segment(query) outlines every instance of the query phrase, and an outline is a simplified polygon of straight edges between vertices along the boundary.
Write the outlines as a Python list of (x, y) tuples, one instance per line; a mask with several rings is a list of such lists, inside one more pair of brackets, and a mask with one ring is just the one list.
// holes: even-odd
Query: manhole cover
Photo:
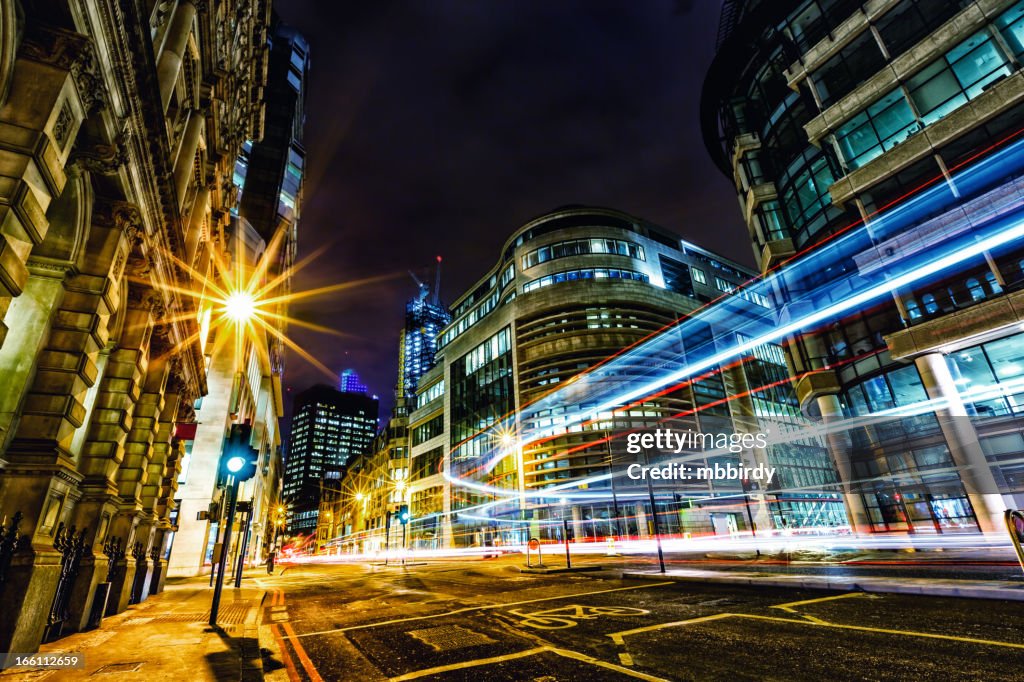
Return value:
[(102, 674), (117, 674), (138, 672), (141, 668), (144, 662), (129, 662), (125, 663), (108, 664), (101, 667), (94, 672), (93, 675)]
[(423, 642), (439, 652), (448, 651), (478, 646), (497, 641), (483, 634), (458, 626), (439, 626), (432, 628), (410, 631), (407, 634)]

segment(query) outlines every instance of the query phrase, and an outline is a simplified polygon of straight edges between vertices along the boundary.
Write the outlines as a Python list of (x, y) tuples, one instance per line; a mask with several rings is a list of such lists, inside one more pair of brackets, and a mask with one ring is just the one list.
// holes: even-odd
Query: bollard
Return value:
[(536, 567), (543, 568), (540, 540), (535, 537), (529, 539), (527, 546), (527, 567), (530, 568), (535, 567), (530, 564), (530, 552), (533, 550), (537, 551), (538, 559), (538, 563)]
[(566, 560), (567, 568), (571, 568), (571, 563), (569, 541), (569, 535), (568, 520), (563, 519), (563, 523), (564, 535), (565, 546)]

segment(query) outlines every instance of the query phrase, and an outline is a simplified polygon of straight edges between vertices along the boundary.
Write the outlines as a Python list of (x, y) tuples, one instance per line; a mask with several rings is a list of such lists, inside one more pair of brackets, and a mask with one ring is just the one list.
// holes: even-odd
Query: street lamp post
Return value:
[[(664, 555), (661, 540), (661, 535), (654, 494), (650, 476), (646, 477), (647, 487), (653, 522), (653, 530), (655, 535), (659, 562), (660, 572), (666, 573)], [(650, 468), (650, 459), (649, 454), (645, 452), (645, 463)]]
[(609, 480), (611, 488), (613, 507), (613, 511), (615, 518), (615, 522), (614, 526), (616, 535), (620, 538), (622, 537), (621, 526), (621, 517), (615, 487), (614, 457), (611, 445), (611, 436), (610, 432), (606, 432), (606, 443), (609, 460)]

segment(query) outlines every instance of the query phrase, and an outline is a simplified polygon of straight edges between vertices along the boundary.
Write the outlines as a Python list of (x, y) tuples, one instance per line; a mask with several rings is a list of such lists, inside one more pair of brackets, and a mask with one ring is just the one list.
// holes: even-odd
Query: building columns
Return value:
[(639, 539), (649, 538), (652, 534), (651, 530), (648, 526), (647, 519), (647, 515), (645, 510), (645, 506), (642, 502), (635, 505), (636, 520)]
[(205, 128), (205, 116), (201, 110), (191, 110), (181, 140), (173, 171), (173, 175), (179, 206), (183, 208), (189, 179), (194, 175), (195, 158), (198, 151), (201, 137)]
[[(831, 453), (834, 466), (842, 489), (841, 493), (849, 524), (853, 533), (866, 533), (871, 531), (871, 523), (864, 504), (863, 496), (856, 482), (850, 457), (852, 446), (849, 435), (846, 431), (838, 432), (827, 431), (828, 449)], [(824, 423), (827, 429), (830, 425), (840, 423), (843, 418), (842, 409), (837, 395), (829, 393), (818, 395), (815, 399)]]
[(179, 0), (174, 12), (157, 65), (157, 75), (163, 112), (167, 111), (173, 91), (179, 75), (189, 36), (191, 34), (196, 13), (196, 7), (192, 0)]
[(945, 406), (935, 410), (935, 414), (982, 532), (986, 533), (1001, 534), (1005, 532), (1003, 513), (1006, 508), (989, 464), (979, 442), (977, 434), (955, 384), (944, 355), (936, 351), (919, 356), (914, 360), (929, 399), (944, 401)]

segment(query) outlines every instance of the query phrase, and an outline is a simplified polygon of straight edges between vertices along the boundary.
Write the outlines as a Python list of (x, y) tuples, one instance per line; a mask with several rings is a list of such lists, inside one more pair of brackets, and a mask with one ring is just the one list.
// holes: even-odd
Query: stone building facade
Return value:
[(207, 392), (206, 362), (195, 300), (186, 294), (196, 283), (195, 273), (211, 273), (211, 252), (224, 247), (230, 207), (236, 195), (230, 178), (242, 141), (259, 137), (269, 4), (261, 1), (84, 0), (23, 2), (3, 0), (0, 4), (0, 307), (3, 319), (0, 365), (0, 518), (8, 531), (15, 524), (20, 537), (0, 589), (4, 606), (0, 621), (0, 650), (34, 651), (42, 639), (84, 627), (100, 583), (111, 583), (105, 612), (113, 614), (161, 589), (183, 442), (175, 437), (176, 425), (193, 422), (193, 401)]

